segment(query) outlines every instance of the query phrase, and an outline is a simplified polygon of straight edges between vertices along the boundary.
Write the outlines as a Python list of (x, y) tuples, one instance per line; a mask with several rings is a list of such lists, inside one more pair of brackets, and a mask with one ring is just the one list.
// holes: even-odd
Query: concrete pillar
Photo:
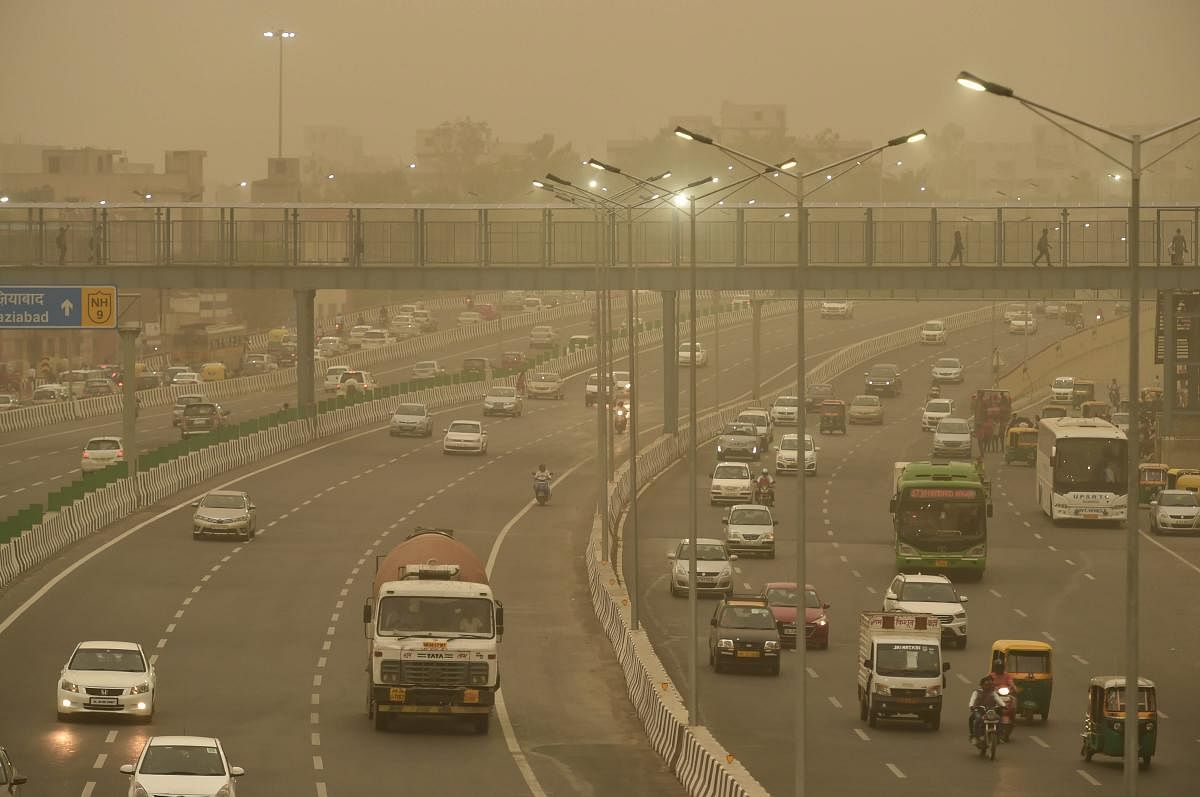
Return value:
[(121, 366), (124, 382), (122, 393), (123, 407), (122, 419), (123, 423), (122, 441), (125, 461), (128, 466), (128, 473), (132, 478), (137, 472), (138, 449), (136, 435), (136, 426), (138, 411), (136, 392), (136, 348), (137, 338), (140, 332), (140, 324), (136, 322), (126, 322), (119, 325)]
[(864, 259), (865, 265), (869, 267), (874, 265), (875, 251), (874, 238), (875, 240), (874, 211), (874, 207), (868, 207), (865, 209), (864, 232)]
[(314, 338), (315, 330), (314, 315), (315, 289), (310, 289), (294, 290), (297, 343), (297, 406), (301, 417), (314, 417), (316, 412), (314, 361)]
[(663, 400), (664, 424), (663, 429), (665, 434), (677, 434), (679, 417), (679, 392), (677, 359), (678, 345), (676, 331), (678, 321), (677, 310), (677, 291), (662, 291), (663, 367), (663, 385), (664, 389)]
[(761, 395), (761, 342), (762, 300), (751, 300), (752, 318), (752, 360), (753, 368), (752, 397), (757, 402)]
[(1001, 267), (1004, 265), (1005, 243), (1004, 217), (1003, 208), (996, 208), (995, 233), (994, 241), (995, 245), (995, 251), (994, 256), (997, 267)]

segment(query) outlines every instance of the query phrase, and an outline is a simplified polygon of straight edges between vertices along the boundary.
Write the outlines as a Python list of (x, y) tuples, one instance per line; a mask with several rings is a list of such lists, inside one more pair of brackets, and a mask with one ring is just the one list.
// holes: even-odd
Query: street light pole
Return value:
[(263, 32), (264, 38), (273, 38), (278, 40), (278, 117), (277, 140), (277, 158), (282, 158), (283, 97), (284, 73), (283, 69), (284, 43), (285, 39), (290, 39), (296, 36), (295, 32), (282, 29)]
[(632, 569), (627, 578), (631, 600), (631, 628), (636, 631), (640, 626), (640, 599), (638, 595), (639, 540), (638, 519), (638, 425), (639, 421), (638, 400), (639, 395), (637, 365), (638, 332), (634, 329), (637, 309), (637, 269), (633, 255), (633, 225), (632, 208), (626, 207), (627, 233), (627, 260), (631, 273), (631, 282), (627, 300), (627, 341), (630, 376), (629, 416), (630, 444), (629, 448), (630, 496), (629, 521), (631, 540)]
[[(1129, 136), (1104, 128), (1022, 97), (1006, 86), (988, 81), (965, 71), (959, 73), (955, 81), (964, 88), (1015, 100), (1027, 109), (1110, 160), (1131, 172), (1131, 194), (1126, 236), (1129, 262), (1129, 364), (1130, 428), (1134, 429), (1140, 415), (1139, 365), (1140, 329), (1140, 181), (1142, 171), (1199, 136), (1200, 132), (1194, 133), (1147, 164), (1142, 163), (1142, 145), (1200, 121), (1197, 116), (1144, 137), (1136, 134)], [(1126, 464), (1126, 587), (1125, 714), (1123, 794), (1127, 797), (1137, 797), (1138, 733), (1128, 731), (1138, 727), (1137, 710), (1139, 699), (1139, 599), (1140, 531), (1136, 500), (1139, 488), (1140, 434), (1137, 440), (1127, 441)], [(1060, 119), (1068, 121), (1130, 145), (1131, 156), (1128, 165), (1066, 126)]]
[(698, 480), (698, 451), (697, 368), (696, 357), (697, 323), (696, 197), (692, 194), (688, 197), (689, 217), (689, 338), (690, 356), (689, 379), (689, 483), (688, 487), (689, 507), (689, 579), (688, 596), (689, 618), (688, 673), (688, 722), (693, 726), (701, 724), (698, 698), (697, 647), (698, 633), (697, 566), (698, 510), (696, 488)]

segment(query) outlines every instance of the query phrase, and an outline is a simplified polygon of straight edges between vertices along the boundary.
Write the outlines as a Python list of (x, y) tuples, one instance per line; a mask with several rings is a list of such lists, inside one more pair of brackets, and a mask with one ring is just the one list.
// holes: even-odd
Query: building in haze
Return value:
[(150, 194), (155, 202), (198, 202), (204, 199), (204, 162), (207, 152), (200, 150), (174, 150), (165, 152), (163, 170), (157, 173), (152, 165), (129, 162), (122, 150), (87, 147), (67, 148), (54, 146), (0, 143), (0, 192), (12, 201), (65, 202), (135, 202)]

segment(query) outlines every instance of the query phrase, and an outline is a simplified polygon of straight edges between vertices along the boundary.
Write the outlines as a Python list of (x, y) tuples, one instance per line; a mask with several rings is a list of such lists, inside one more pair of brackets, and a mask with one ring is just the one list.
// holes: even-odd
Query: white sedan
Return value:
[(487, 455), (487, 433), (481, 422), (472, 420), (455, 420), (444, 430), (443, 449), (443, 454), (460, 453), (475, 453), (481, 455)]
[(937, 359), (931, 368), (931, 378), (934, 383), (960, 383), (964, 380), (962, 364), (958, 357), (943, 357)]
[(144, 797), (148, 795), (186, 795), (198, 797), (236, 797), (236, 779), (245, 774), (242, 767), (230, 765), (220, 740), (212, 737), (182, 736), (155, 736), (147, 741), (136, 763), (122, 765), (118, 771), (130, 776), (128, 795), (132, 797)]
[(57, 688), (57, 716), (60, 721), (77, 714), (120, 714), (138, 717), (148, 722), (153, 716), (155, 705), (155, 673), (138, 643), (115, 641), (84, 641), (77, 645), (60, 673)]

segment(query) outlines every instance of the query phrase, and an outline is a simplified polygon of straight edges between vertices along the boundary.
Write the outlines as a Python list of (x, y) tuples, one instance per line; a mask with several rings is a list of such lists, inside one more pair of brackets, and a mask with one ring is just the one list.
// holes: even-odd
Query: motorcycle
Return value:
[(773, 485), (760, 483), (756, 483), (754, 495), (754, 503), (765, 506), (773, 507), (775, 502), (775, 491)]
[(927, 393), (927, 398), (932, 399), (941, 398), (941, 393), (940, 386), (935, 384), (930, 387)]
[(1008, 743), (1011, 737), (1015, 720), (1015, 697), (1007, 686), (1001, 686), (996, 691), (997, 701), (1000, 705), (999, 712), (1000, 716), (999, 739), (1002, 743)]
[(629, 420), (629, 411), (623, 408), (619, 408), (615, 411), (614, 418), (614, 428), (617, 433), (625, 433), (627, 429)]
[(1075, 321), (1075, 329), (1078, 331), (1082, 331), (1085, 327), (1084, 321), (1080, 318)]
[(551, 485), (549, 480), (539, 479), (535, 479), (534, 488), (535, 498), (538, 504), (543, 506), (547, 504), (551, 497)]
[(994, 761), (999, 734), (1000, 717), (998, 711), (994, 708), (986, 708), (982, 706), (975, 706), (972, 710), (976, 715), (975, 727), (983, 732), (976, 734), (974, 743), (980, 752), (980, 756), (986, 756)]

